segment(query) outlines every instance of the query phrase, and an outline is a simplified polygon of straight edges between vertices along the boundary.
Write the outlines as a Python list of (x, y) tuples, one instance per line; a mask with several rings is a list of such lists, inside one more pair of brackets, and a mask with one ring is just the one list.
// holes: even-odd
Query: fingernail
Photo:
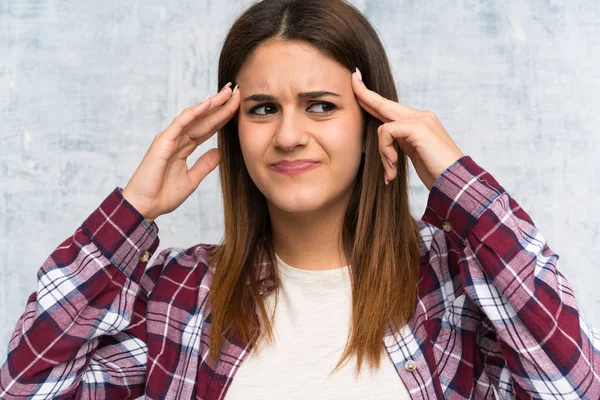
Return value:
[(232, 84), (232, 82), (229, 82), (224, 86), (223, 87), (220, 91), (221, 92), (226, 89), (226, 88), (231, 86)]
[(356, 68), (356, 74), (359, 80), (362, 81), (362, 75), (359, 69), (358, 68), (357, 66)]
[(236, 84), (236, 85), (233, 90), (232, 95), (232, 96), (235, 95), (235, 94), (238, 89), (239, 85)]
[(389, 165), (393, 168), (394, 168), (394, 164), (390, 159), (386, 157), (387, 160)]

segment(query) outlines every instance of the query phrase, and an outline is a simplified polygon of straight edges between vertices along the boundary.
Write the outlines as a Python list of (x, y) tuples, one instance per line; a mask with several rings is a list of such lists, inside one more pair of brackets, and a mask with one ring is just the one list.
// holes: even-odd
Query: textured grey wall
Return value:
[[(188, 1), (102, 2), (21, 0), (0, 2), (0, 300), (0, 360), (4, 357), (10, 335), (30, 293), (36, 289), (36, 272), (51, 251), (69, 235), (115, 186), (124, 187), (156, 133), (165, 128), (182, 109), (215, 91), (218, 53), (226, 30), (249, 1)], [(526, 210), (561, 258), (560, 267), (575, 289), (581, 310), (596, 326), (600, 326), (600, 243), (600, 203), (600, 158), (600, 71), (600, 1), (590, 0), (556, 2), (551, 0), (513, 1), (442, 0), (426, 2), (389, 0), (354, 1), (380, 32), (391, 58), (402, 102), (410, 106), (434, 111), (462, 150), (490, 172)], [(162, 249), (169, 246), (190, 246), (199, 242), (219, 242), (222, 232), (222, 208), (216, 172), (212, 174), (185, 204), (171, 214), (158, 218)], [(422, 216), (428, 192), (412, 170), (414, 216)], [(198, 151), (215, 146), (215, 139)]]

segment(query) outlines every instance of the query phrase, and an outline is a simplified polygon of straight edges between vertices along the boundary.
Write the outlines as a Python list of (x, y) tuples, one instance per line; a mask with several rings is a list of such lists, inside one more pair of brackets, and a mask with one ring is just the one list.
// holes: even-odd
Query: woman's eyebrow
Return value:
[[(311, 91), (309, 92), (302, 92), (297, 95), (298, 98), (303, 99), (313, 99), (322, 97), (327, 96), (333, 96), (342, 97), (338, 94), (333, 92), (327, 91)], [(278, 97), (272, 95), (266, 94), (254, 94), (244, 98), (243, 102), (252, 101), (260, 102), (271, 101), (279, 101)]]

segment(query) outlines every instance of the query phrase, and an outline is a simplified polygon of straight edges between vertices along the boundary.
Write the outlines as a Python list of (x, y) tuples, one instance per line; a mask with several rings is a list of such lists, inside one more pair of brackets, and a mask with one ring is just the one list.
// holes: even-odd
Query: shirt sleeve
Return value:
[[(134, 398), (144, 394), (147, 349), (146, 340), (146, 302), (151, 283), (144, 273), (148, 259), (158, 246), (158, 228), (155, 223), (149, 224), (139, 212), (122, 197), (122, 188), (116, 188), (71, 236), (56, 248), (38, 271), (37, 290), (31, 294), (9, 342), (7, 355), (0, 369), (0, 398)], [(160, 255), (154, 265), (160, 265)]]
[(596, 399), (600, 397), (600, 338), (597, 331), (580, 314), (572, 287), (558, 269), (559, 255), (553, 252), (529, 216), (492, 176), (472, 160), (468, 155), (457, 161), (440, 176), (430, 191), (427, 206), (422, 220), (436, 227), (443, 232), (449, 252), (459, 255), (447, 259), (455, 261), (466, 294), (484, 314), (492, 325), (481, 328), (488, 334), (480, 335), (478, 346), (484, 348), (497, 345), (505, 359), (482, 357), (491, 363), (483, 367), (493, 374), (507, 373), (511, 376), (495, 376), (495, 381), (504, 382), (505, 387), (496, 388), (501, 392), (520, 398)]

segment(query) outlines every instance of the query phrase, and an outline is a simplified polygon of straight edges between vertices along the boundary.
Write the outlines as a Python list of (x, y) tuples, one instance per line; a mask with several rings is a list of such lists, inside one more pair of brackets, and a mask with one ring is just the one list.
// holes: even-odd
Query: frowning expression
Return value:
[(274, 39), (263, 43), (256, 48), (240, 70), (236, 78), (242, 99), (238, 116), (238, 131), (245, 164), (253, 181), (265, 196), (270, 206), (286, 212), (305, 213), (314, 211), (347, 201), (361, 161), (363, 133), (363, 115), (351, 86), (351, 71), (327, 56), (311, 45), (303, 42)]

